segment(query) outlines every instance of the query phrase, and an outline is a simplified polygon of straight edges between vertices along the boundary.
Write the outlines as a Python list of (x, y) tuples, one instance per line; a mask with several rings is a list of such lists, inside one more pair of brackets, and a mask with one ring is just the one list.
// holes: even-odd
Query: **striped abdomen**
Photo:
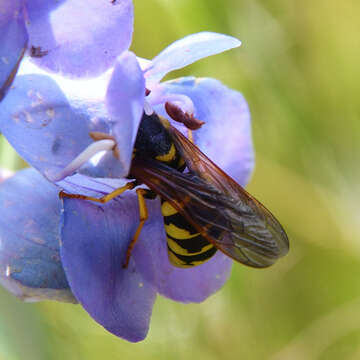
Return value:
[(215, 246), (203, 237), (200, 234), (193, 226), (186, 221), (186, 220), (168, 201), (162, 200), (162, 205), (161, 209), (164, 217), (164, 223), (167, 239), (168, 253), (171, 264), (177, 267), (186, 268), (199, 265), (207, 261), (214, 255), (217, 250)]

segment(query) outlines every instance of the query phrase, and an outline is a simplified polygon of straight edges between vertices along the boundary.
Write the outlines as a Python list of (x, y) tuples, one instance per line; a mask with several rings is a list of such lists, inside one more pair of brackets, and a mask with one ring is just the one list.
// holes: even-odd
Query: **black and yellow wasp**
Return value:
[[(199, 265), (208, 260), (219, 250), (238, 262), (252, 267), (261, 268), (269, 266), (288, 252), (289, 244), (287, 236), (281, 225), (269, 211), (207, 157), (189, 140), (166, 120), (156, 114), (148, 115), (144, 113), (140, 125), (135, 143), (130, 171), (128, 178), (132, 180), (123, 187), (99, 199), (80, 195), (70, 195), (62, 193), (61, 195), (102, 202), (106, 202), (127, 190), (132, 189), (141, 184), (147, 185), (150, 190), (140, 188), (136, 190), (139, 199), (140, 223), (129, 246), (124, 266), (126, 267), (133, 247), (147, 218), (147, 210), (144, 198), (155, 198), (158, 194), (162, 203), (161, 208), (164, 219), (169, 259), (174, 266), (185, 268)], [(92, 133), (93, 139), (100, 139), (101, 135)]]

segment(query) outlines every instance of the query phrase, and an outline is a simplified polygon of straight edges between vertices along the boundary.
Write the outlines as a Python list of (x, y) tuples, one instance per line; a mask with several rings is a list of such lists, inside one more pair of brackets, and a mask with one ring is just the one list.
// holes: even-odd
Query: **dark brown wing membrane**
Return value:
[[(281, 226), (271, 214), (261, 204), (251, 197), (237, 184), (220, 169), (218, 174), (214, 173), (218, 168), (214, 165), (208, 168), (213, 170), (206, 176), (197, 172), (198, 165), (194, 166), (189, 173), (181, 173), (162, 163), (152, 160), (137, 160), (133, 161), (131, 172), (137, 179), (143, 182), (162, 197), (167, 200), (206, 238), (220, 250), (235, 260), (252, 267), (267, 267), (274, 263), (276, 259), (286, 254), (288, 250), (288, 241), (285, 233)], [(192, 158), (201, 162), (205, 159), (205, 164), (212, 165), (211, 161), (191, 143), (191, 147), (196, 148), (196, 153)], [(184, 158), (190, 163), (190, 153)]]

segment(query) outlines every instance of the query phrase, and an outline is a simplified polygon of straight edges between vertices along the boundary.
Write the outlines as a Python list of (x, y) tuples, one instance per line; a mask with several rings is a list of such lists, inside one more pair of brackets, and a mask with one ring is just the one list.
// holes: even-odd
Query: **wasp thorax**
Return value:
[(151, 115), (147, 115), (144, 111), (139, 127), (135, 144), (136, 154), (139, 157), (154, 158), (159, 155), (163, 155), (169, 152), (171, 147), (172, 143), (171, 137), (166, 129), (163, 125), (158, 115), (154, 111)]
[(133, 160), (155, 160), (180, 171), (183, 171), (185, 167), (185, 162), (174, 143), (169, 131), (170, 131), (171, 127), (170, 123), (165, 118), (158, 116), (155, 112), (150, 115), (148, 115), (144, 112), (138, 131), (133, 153)]

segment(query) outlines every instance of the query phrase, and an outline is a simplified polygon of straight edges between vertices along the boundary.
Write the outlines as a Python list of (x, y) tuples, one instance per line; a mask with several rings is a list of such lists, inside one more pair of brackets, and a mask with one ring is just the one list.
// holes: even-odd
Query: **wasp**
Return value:
[[(268, 267), (288, 252), (289, 244), (285, 231), (273, 215), (258, 201), (215, 164), (191, 141), (166, 120), (155, 113), (147, 116), (144, 112), (135, 143), (130, 171), (128, 177), (130, 181), (124, 186), (98, 199), (81, 195), (60, 193), (61, 196), (85, 199), (104, 203), (116, 197), (125, 191), (136, 188), (139, 204), (140, 222), (127, 251), (124, 267), (128, 265), (132, 249), (148, 216), (145, 199), (153, 199), (159, 196), (161, 200), (161, 209), (164, 221), (169, 259), (172, 265), (183, 268), (190, 268), (206, 262), (219, 250), (236, 261), (248, 266), (259, 268)], [(91, 136), (96, 140), (109, 136), (104, 134), (92, 133)], [(144, 183), (149, 189), (137, 187)]]

